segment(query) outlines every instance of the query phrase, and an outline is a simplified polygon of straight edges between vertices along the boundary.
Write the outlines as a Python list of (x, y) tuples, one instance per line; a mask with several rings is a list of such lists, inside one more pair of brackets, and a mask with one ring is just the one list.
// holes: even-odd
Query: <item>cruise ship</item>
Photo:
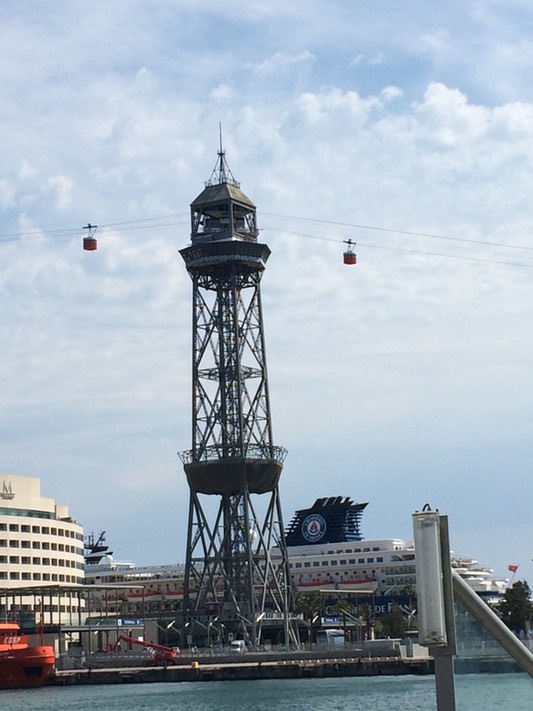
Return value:
[[(361, 530), (362, 516), (368, 503), (355, 503), (348, 497), (337, 496), (317, 499), (311, 507), (296, 511), (285, 532), (292, 588), (297, 593), (329, 590), (342, 592), (346, 594), (371, 593), (375, 599), (387, 598), (402, 603), (416, 592), (415, 553), (413, 541), (399, 538), (364, 539)], [(86, 584), (117, 586), (116, 597), (122, 604), (127, 603), (133, 613), (141, 599), (144, 609), (176, 610), (182, 598), (185, 570), (184, 564), (175, 564), (141, 567), (130, 561), (115, 561), (102, 533), (96, 542), (91, 536), (86, 540), (86, 555), (85, 576)], [(489, 601), (495, 601), (504, 594), (509, 580), (495, 578), (491, 569), (481, 565), (473, 558), (452, 554), (452, 566), (476, 592)], [(110, 602), (110, 592), (106, 597), (106, 605)]]
[[(296, 511), (286, 533), (290, 572), (293, 589), (299, 592), (329, 589), (357, 592), (364, 590), (378, 596), (410, 596), (416, 591), (415, 550), (413, 541), (399, 538), (364, 540), (361, 531), (361, 519), (367, 503), (355, 503), (348, 497), (339, 497), (318, 498), (311, 507)], [(492, 570), (478, 564), (475, 559), (452, 554), (451, 565), (477, 593), (489, 599), (496, 599), (504, 593), (508, 583), (507, 579), (495, 580)]]

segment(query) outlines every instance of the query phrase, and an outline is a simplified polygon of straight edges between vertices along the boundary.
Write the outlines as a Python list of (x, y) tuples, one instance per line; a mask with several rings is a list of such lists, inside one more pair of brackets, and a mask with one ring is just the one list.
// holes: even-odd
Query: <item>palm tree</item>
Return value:
[(308, 630), (308, 644), (311, 645), (313, 641), (313, 626), (316, 622), (320, 623), (316, 626), (320, 626), (322, 602), (321, 597), (319, 592), (308, 592), (306, 593), (296, 593), (294, 601), (294, 608), (296, 613), (301, 613), (306, 621)]

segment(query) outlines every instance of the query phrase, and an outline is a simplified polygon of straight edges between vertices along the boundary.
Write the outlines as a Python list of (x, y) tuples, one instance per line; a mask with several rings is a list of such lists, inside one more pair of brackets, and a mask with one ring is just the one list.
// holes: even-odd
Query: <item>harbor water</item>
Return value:
[[(176, 710), (213, 711), (269, 711), (282, 708), (292, 711), (350, 711), (371, 709), (375, 711), (432, 711), (436, 709), (435, 682), (433, 675), (400, 677), (375, 677), (216, 682), (133, 684), (84, 686), (49, 687), (38, 689), (0, 691), (0, 710), (5, 711), (101, 711), (172, 711)], [(533, 680), (527, 674), (515, 673), (511, 674), (471, 674), (456, 676), (457, 711), (531, 711), (533, 707)]]

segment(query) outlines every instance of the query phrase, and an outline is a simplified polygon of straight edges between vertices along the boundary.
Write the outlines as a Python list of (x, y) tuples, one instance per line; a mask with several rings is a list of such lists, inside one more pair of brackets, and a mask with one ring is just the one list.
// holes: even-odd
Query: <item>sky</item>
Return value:
[[(202, 190), (216, 163), (221, 123), (228, 166), (257, 207), (260, 237), (272, 250), (262, 286), (274, 442), (289, 450), (280, 485), (285, 522), (319, 497), (343, 495), (368, 504), (361, 527), (365, 538), (412, 537), (412, 514), (427, 503), (448, 516), (452, 549), (508, 576), (508, 564), (519, 564), (517, 577), (533, 583), (532, 449), (533, 175), (533, 10), (526, 0), (451, 1), (383, 0), (204, 1), (188, 0), (55, 0), (51, 3), (25, 0), (0, 6), (0, 123), (1, 137), (0, 184), (0, 473), (40, 477), (42, 493), (67, 507), (88, 533), (104, 531), (116, 557), (153, 565), (184, 561), (189, 490), (177, 452), (191, 447), (191, 282), (178, 251), (190, 242), (189, 205)], [(82, 251), (86, 224), (98, 225), (98, 251)], [(357, 266), (344, 266), (342, 257), (346, 239), (356, 243)]]

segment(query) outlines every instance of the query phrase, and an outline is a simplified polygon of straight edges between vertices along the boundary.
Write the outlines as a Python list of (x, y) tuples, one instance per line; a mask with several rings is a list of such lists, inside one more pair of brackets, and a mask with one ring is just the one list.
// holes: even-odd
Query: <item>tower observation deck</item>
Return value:
[[(191, 245), (180, 251), (193, 284), (192, 413), (192, 448), (180, 454), (190, 491), (182, 625), (198, 625), (220, 635), (241, 638), (252, 645), (260, 644), (263, 621), (270, 616), (284, 620), (285, 640), (289, 643), (290, 582), (280, 499), (278, 487), (286, 451), (273, 443), (267, 373), (260, 282), (271, 251), (266, 244), (259, 243), (255, 205), (241, 190), (230, 170), (221, 145), (213, 172), (205, 188), (191, 204)], [(282, 552), (280, 556), (270, 556), (273, 546)]]

